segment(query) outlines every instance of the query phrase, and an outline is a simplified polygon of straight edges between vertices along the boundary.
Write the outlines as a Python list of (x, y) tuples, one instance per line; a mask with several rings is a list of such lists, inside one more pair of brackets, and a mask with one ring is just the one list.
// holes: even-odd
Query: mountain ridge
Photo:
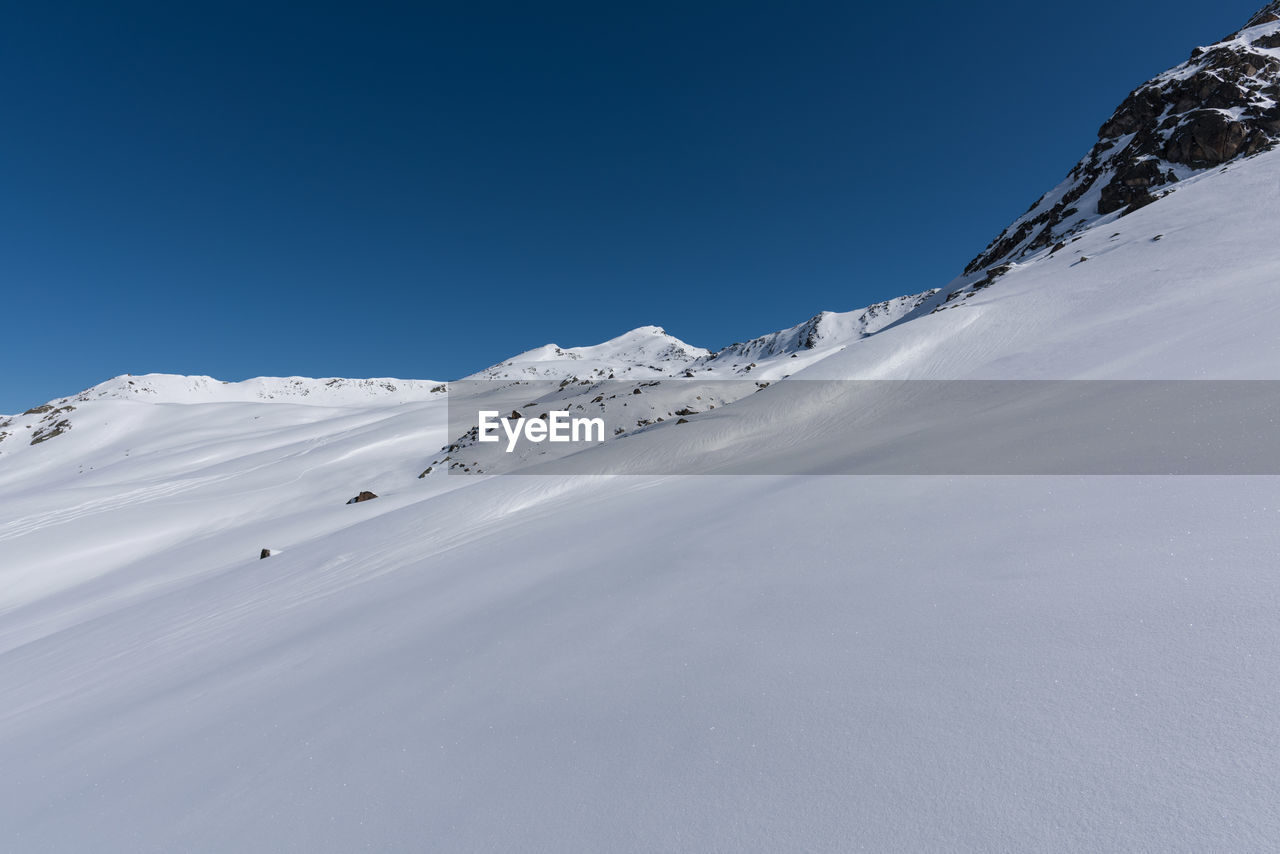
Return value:
[[(755, 360), (811, 350), (818, 340), (855, 340), (924, 313), (955, 307), (1032, 258), (1061, 251), (1086, 230), (1110, 224), (1174, 191), (1178, 184), (1243, 157), (1252, 156), (1280, 145), (1280, 0), (1274, 0), (1255, 12), (1242, 28), (1208, 46), (1195, 48), (1188, 60), (1135, 87), (1098, 131), (1099, 141), (1056, 187), (1045, 193), (989, 243), (948, 286), (902, 296), (848, 312), (822, 311), (803, 323), (712, 351), (685, 343), (657, 326), (641, 326), (598, 344), (563, 348), (552, 342), (518, 354), (460, 379), (564, 378), (580, 374), (602, 378), (674, 375), (699, 370), (716, 361), (745, 365)], [(402, 394), (406, 400), (445, 389), (447, 383), (426, 380), (282, 377), (257, 377), (233, 383), (204, 376), (151, 374), (117, 376), (80, 392), (1, 419), (10, 423), (24, 415), (39, 415), (97, 397), (147, 399), (166, 402), (248, 399), (302, 402), (306, 398), (329, 404)]]
[(1280, 4), (1270, 3), (1251, 17), (1244, 27), (1210, 46), (1193, 49), (1190, 59), (1161, 73), (1132, 90), (1098, 131), (1099, 140), (1058, 185), (1040, 197), (969, 262), (952, 289), (971, 286), (976, 279), (1002, 275), (1001, 267), (1046, 250), (1058, 251), (1084, 229), (1109, 223), (1159, 199), (1188, 177), (1274, 147), (1280, 142)]

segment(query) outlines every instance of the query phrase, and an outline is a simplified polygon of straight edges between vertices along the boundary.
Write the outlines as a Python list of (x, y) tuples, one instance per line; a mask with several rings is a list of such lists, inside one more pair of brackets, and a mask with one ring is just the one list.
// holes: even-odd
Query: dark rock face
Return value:
[(1036, 202), (965, 267), (965, 277), (977, 277), (989, 268), (1018, 259), (1063, 242), (1098, 217), (1121, 211), (1122, 216), (1158, 199), (1179, 179), (1270, 148), (1280, 143), (1280, 0), (1275, 0), (1254, 15), (1244, 29), (1212, 45), (1194, 50), (1188, 61), (1156, 77), (1131, 92), (1098, 131), (1099, 140), (1059, 186)]
[(40, 427), (33, 433), (29, 445), (37, 445), (44, 442), (61, 435), (71, 428), (70, 420), (63, 419)]
[(30, 437), (30, 445), (37, 445), (56, 437), (64, 434), (72, 428), (72, 424), (67, 415), (75, 410), (75, 406), (69, 405), (59, 406), (55, 408), (53, 404), (47, 404), (28, 411), (24, 415), (37, 413), (42, 415)]
[(268, 548), (263, 548), (260, 553), (260, 559), (265, 559), (271, 556), (273, 552)]
[(813, 349), (821, 339), (821, 333), (820, 329), (823, 318), (823, 314), (819, 314), (804, 323), (798, 333), (797, 337), (799, 346), (806, 350)]
[(1140, 206), (1155, 200), (1148, 189), (1166, 183), (1170, 177), (1161, 172), (1159, 163), (1155, 160), (1149, 159), (1129, 164), (1117, 170), (1115, 177), (1107, 185), (1102, 188), (1097, 209), (1099, 214), (1105, 214), (1127, 206)]
[(1246, 25), (1247, 28), (1280, 20), (1280, 0), (1274, 2), (1270, 2), (1252, 17)]
[(377, 495), (369, 491), (361, 491), (357, 496), (352, 498), (346, 503), (349, 505), (359, 503), (378, 498)]
[(1233, 120), (1220, 112), (1212, 110), (1201, 110), (1192, 113), (1184, 123), (1178, 126), (1168, 140), (1165, 150), (1166, 159), (1175, 163), (1182, 163), (1198, 168), (1208, 168), (1231, 160), (1244, 150), (1250, 141), (1256, 141), (1259, 135), (1251, 133), (1251, 129), (1242, 122)]

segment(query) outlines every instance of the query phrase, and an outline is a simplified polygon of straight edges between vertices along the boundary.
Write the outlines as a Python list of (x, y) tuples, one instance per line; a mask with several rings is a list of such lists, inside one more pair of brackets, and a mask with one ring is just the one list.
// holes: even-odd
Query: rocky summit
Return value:
[(965, 286), (989, 279), (992, 269), (1062, 243), (1106, 215), (1124, 216), (1167, 193), (1173, 184), (1197, 173), (1275, 146), (1280, 140), (1280, 4), (1278, 0), (1258, 10), (1240, 30), (1214, 44), (1194, 49), (1189, 60), (1150, 80), (1130, 93), (1098, 131), (1099, 140), (1059, 185), (1037, 201), (999, 235), (965, 268)]

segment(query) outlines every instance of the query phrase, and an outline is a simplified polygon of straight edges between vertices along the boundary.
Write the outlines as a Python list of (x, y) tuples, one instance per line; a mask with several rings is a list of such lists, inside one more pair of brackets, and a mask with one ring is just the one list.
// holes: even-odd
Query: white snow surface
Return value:
[[(444, 394), (410, 381), (257, 380), (227, 386), (205, 377), (118, 378), (35, 414), (0, 421), (0, 577), (0, 851), (1272, 851), (1280, 848), (1280, 481), (1270, 477), (417, 477), (447, 436)], [(1182, 181), (1174, 193), (1118, 221), (1088, 231), (1066, 251), (1027, 258), (989, 288), (949, 305), (929, 291), (875, 330), (847, 322), (808, 349), (791, 341), (720, 359), (647, 326), (597, 348), (540, 348), (481, 373), (496, 379), (680, 378), (859, 379), (1280, 379), (1280, 151)], [(778, 412), (769, 387), (677, 424), (665, 421), (582, 454), (667, 454), (696, 472), (710, 447), (736, 446), (745, 461), (785, 451), (819, 472), (824, 462), (856, 451), (876, 417), (837, 397)], [(32, 446), (26, 436), (64, 419), (70, 428)], [(347, 506), (362, 489), (380, 497)]]

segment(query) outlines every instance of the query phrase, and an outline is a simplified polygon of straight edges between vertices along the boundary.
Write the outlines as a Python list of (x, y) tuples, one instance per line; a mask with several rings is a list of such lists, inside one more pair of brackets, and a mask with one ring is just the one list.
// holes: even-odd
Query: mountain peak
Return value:
[(622, 345), (659, 339), (680, 344), (685, 344), (669, 334), (663, 328), (655, 325), (647, 325), (635, 328), (595, 346), (600, 347), (606, 347), (614, 345)]
[(1052, 247), (1056, 251), (1067, 239), (1102, 220), (1124, 216), (1170, 192), (1176, 183), (1201, 172), (1276, 146), (1280, 139), (1280, 0), (1275, 0), (1254, 14), (1244, 29), (1212, 45), (1195, 49), (1187, 61), (1153, 78), (1131, 92), (1098, 131), (1099, 141), (1058, 186), (1043, 196), (990, 243), (963, 271), (970, 277)]
[(708, 350), (692, 346), (671, 335), (659, 326), (649, 325), (636, 328), (596, 345), (564, 348), (552, 343), (527, 351), (463, 379), (562, 379), (572, 377), (655, 376), (680, 372), (696, 360), (710, 355)]

